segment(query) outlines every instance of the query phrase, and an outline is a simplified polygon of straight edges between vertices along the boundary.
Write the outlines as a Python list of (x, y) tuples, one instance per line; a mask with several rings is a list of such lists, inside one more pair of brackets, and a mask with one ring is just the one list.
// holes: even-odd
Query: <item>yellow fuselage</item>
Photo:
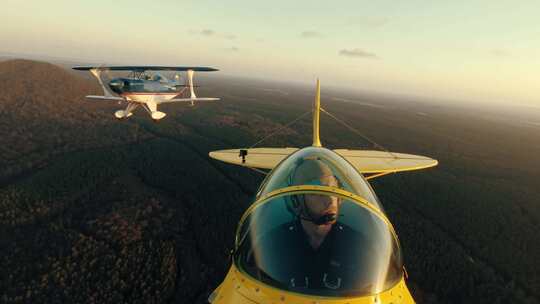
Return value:
[(284, 291), (267, 285), (255, 280), (246, 274), (238, 270), (233, 263), (224, 281), (214, 292), (211, 297), (212, 304), (236, 304), (271, 303), (324, 304), (383, 304), (387, 303), (400, 304), (404, 304), (415, 303), (403, 279), (392, 288), (377, 295), (352, 298), (340, 298), (318, 297)]

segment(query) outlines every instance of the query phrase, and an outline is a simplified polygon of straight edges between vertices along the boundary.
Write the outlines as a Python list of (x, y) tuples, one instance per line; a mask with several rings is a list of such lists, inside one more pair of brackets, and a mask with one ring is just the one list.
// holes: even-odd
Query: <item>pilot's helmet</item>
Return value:
[(334, 174), (328, 165), (318, 158), (312, 159), (305, 159), (301, 160), (290, 176), (290, 180), (289, 184), (292, 186), (295, 185), (312, 185), (327, 186), (338, 187), (339, 185), (338, 181)]

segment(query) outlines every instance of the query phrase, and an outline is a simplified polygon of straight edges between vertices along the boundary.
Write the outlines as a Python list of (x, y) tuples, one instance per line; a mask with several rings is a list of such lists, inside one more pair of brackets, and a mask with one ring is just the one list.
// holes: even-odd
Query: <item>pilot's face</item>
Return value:
[[(313, 194), (306, 194), (304, 199), (305, 199), (306, 206), (309, 212), (313, 217), (317, 218), (327, 214), (337, 214), (339, 205), (339, 198), (334, 196), (319, 195)], [(338, 187), (338, 182), (334, 176), (326, 176), (320, 179), (321, 185), (327, 186)]]

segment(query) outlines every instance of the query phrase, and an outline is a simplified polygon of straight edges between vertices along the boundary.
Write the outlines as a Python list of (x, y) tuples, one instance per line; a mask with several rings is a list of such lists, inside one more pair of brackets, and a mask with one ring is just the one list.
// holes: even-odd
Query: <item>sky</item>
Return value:
[(0, 6), (0, 53), (38, 55), (108, 64), (201, 65), (218, 67), (223, 74), (313, 83), (318, 76), (324, 84), (368, 91), (483, 102), (540, 104), (540, 1), (535, 0), (403, 1), (365, 1), (361, 0), (319, 1), (290, 0), (258, 1), (237, 0), (219, 1), (200, 0), (196, 1), (167, 0), (145, 1), (130, 0), (104, 1), (68, 1), (60, 0), (38, 1), (3, 0)]

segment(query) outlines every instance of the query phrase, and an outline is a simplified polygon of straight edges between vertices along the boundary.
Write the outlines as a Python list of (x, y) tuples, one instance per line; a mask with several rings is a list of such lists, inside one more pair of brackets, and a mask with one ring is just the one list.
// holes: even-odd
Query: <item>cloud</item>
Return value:
[(201, 30), (189, 30), (190, 34), (197, 35), (199, 35), (207, 37), (215, 37), (230, 40), (234, 40), (238, 37), (236, 35), (228, 33), (223, 33), (217, 32), (211, 29), (203, 29)]
[(339, 51), (339, 55), (348, 57), (365, 58), (378, 58), (376, 54), (369, 52), (363, 50), (358, 48), (354, 48), (356, 49), (343, 49)]
[(315, 31), (303, 31), (300, 35), (300, 37), (305, 38), (319, 38), (323, 37), (322, 33)]
[(506, 57), (510, 56), (510, 53), (508, 51), (500, 49), (493, 49), (492, 51), (491, 49), (491, 54), (498, 57)]
[(216, 33), (212, 30), (208, 29), (203, 29), (200, 33), (201, 35), (206, 36), (212, 36)]

